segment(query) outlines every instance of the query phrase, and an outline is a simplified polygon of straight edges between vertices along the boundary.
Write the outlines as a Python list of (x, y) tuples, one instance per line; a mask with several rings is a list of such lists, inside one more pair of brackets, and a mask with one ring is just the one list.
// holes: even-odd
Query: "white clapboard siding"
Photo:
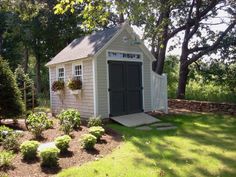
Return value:
[[(87, 118), (93, 115), (94, 113), (94, 105), (93, 84), (93, 72), (92, 61), (91, 59), (89, 60), (84, 60), (82, 61), (83, 75), (83, 86), (81, 96), (78, 96), (72, 95), (67, 87), (66, 86), (64, 94), (63, 96), (59, 96), (55, 94), (55, 93), (51, 91), (51, 98), (52, 112), (56, 114), (57, 114), (63, 109), (70, 108), (74, 108), (79, 110), (81, 114), (81, 117)], [(73, 62), (71, 62), (63, 65), (65, 69), (65, 85), (67, 85), (68, 80), (72, 78), (72, 68)], [(57, 79), (56, 74), (56, 66), (51, 66), (50, 69), (51, 74), (50, 75), (51, 83), (52, 83)]]

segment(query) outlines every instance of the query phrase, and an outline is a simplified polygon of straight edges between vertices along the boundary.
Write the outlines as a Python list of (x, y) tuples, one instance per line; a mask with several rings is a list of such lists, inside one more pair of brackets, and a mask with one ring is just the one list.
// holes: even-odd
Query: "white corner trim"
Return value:
[(93, 91), (94, 107), (94, 115), (95, 117), (98, 116), (98, 101), (97, 86), (97, 61), (96, 57), (93, 57), (92, 62), (93, 74), (92, 72), (93, 76)]
[(52, 107), (52, 98), (51, 85), (52, 87), (51, 82), (52, 82), (51, 79), (51, 67), (49, 67), (49, 92), (50, 96), (49, 94), (50, 98), (50, 104), (51, 112), (53, 112)]

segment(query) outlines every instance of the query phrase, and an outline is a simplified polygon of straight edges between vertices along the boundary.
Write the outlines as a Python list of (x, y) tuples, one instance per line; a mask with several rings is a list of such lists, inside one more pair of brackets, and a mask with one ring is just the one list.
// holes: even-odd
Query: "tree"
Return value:
[[(235, 9), (234, 9), (228, 4), (221, 1), (215, 1), (217, 2), (214, 6), (209, 8), (210, 5), (205, 1), (203, 2), (199, 0), (193, 0), (188, 12), (186, 22), (186, 27), (184, 31), (184, 38), (182, 44), (180, 60), (179, 81), (178, 83), (177, 98), (181, 99), (185, 99), (185, 93), (189, 70), (189, 66), (206, 55), (212, 54), (212, 52), (217, 52), (217, 49), (221, 47), (222, 41), (227, 34), (235, 27), (236, 23)], [(206, 22), (211, 18), (216, 17), (219, 10), (223, 10), (227, 12), (232, 18), (225, 30), (219, 32), (215, 32), (209, 28), (210, 24)], [(201, 16), (201, 13), (206, 10), (206, 14), (203, 16)], [(194, 20), (194, 26), (189, 25)], [(203, 34), (206, 30), (207, 34)]]
[[(14, 73), (16, 78), (16, 80), (18, 87), (21, 91), (21, 95), (23, 100), (25, 99), (26, 109), (29, 110), (33, 108), (33, 103), (34, 101), (34, 106), (36, 106), (37, 102), (36, 96), (34, 88), (34, 84), (33, 80), (29, 78), (28, 74), (25, 74), (23, 67), (20, 65), (19, 64)], [(34, 93), (34, 98), (33, 96)]]
[(0, 119), (5, 118), (14, 118), (17, 116), (21, 115), (24, 111), (24, 106), (23, 102), (21, 98), (21, 94), (16, 82), (13, 72), (11, 71), (9, 66), (8, 63), (1, 58), (0, 59), (0, 105)]

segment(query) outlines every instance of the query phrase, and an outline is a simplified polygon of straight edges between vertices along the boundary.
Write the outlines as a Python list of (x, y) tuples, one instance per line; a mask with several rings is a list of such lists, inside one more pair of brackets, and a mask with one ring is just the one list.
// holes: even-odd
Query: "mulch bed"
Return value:
[[(79, 140), (82, 134), (88, 133), (88, 129), (86, 126), (82, 125), (80, 129), (72, 132), (72, 139), (68, 153), (60, 155), (59, 164), (59, 168), (42, 168), (40, 165), (40, 160), (38, 159), (31, 162), (27, 162), (23, 160), (21, 154), (17, 153), (13, 161), (13, 168), (7, 170), (6, 172), (9, 176), (13, 177), (42, 177), (51, 176), (56, 174), (62, 170), (74, 166), (79, 166), (89, 161), (97, 160), (112, 152), (119, 145), (121, 141), (121, 136), (112, 129), (106, 128), (105, 135), (101, 139), (95, 146), (94, 150), (86, 151), (80, 147)], [(54, 119), (54, 125), (53, 129), (49, 129), (43, 132), (43, 139), (39, 140), (42, 143), (49, 142), (53, 141), (56, 137), (63, 135), (63, 133), (59, 129), (59, 125), (58, 120)], [(19, 139), (20, 143), (26, 140), (32, 140), (34, 139), (31, 133), (27, 131), (24, 131), (24, 136)], [(24, 121), (19, 121), (17, 125), (14, 125), (15, 129), (17, 127), (24, 130), (25, 129), (24, 125)], [(1, 122), (4, 124), (11, 124), (8, 122)]]

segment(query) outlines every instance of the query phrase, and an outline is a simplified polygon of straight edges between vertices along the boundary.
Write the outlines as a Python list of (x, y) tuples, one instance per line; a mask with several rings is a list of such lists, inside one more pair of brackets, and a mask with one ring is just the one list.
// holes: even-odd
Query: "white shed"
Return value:
[(70, 108), (75, 108), (79, 110), (81, 114), (81, 117), (87, 118), (91, 116), (96, 116), (101, 115), (103, 118), (134, 113), (152, 111), (153, 109), (153, 80), (152, 63), (155, 59), (139, 38), (127, 22), (121, 25), (101, 31), (95, 32), (90, 35), (74, 40), (51, 60), (45, 65), (49, 67), (50, 87), (55, 80), (61, 79), (66, 83), (74, 77), (79, 77), (82, 81), (83, 85), (80, 95), (73, 95), (68, 88), (65, 88), (63, 95), (56, 95), (50, 88), (50, 99), (52, 112), (56, 114), (63, 109)]

